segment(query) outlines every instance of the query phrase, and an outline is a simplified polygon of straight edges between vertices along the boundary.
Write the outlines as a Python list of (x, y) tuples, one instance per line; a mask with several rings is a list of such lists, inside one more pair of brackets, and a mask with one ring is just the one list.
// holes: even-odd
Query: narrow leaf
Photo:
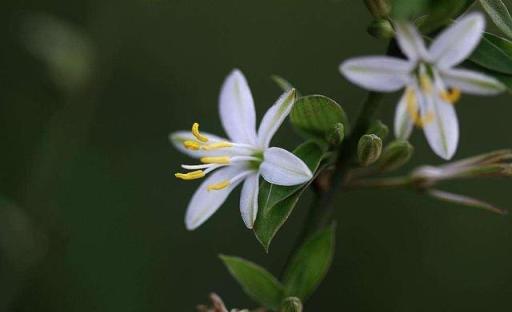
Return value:
[(283, 287), (277, 279), (270, 273), (263, 268), (251, 262), (238, 257), (219, 255), (220, 259), (224, 262), (230, 273), (238, 282), (242, 287), (245, 293), (254, 300), (268, 308), (273, 309), (277, 309), (284, 297)]
[(345, 130), (347, 130), (348, 122), (347, 116), (339, 104), (327, 97), (319, 95), (312, 95), (299, 98), (296, 102), (290, 116), (292, 124), (303, 134), (317, 138), (324, 139), (329, 135), (336, 124), (341, 123), (345, 126)]
[(512, 17), (509, 11), (503, 1), (499, 0), (480, 0), (480, 3), (484, 9), (491, 18), (496, 25), (504, 34), (510, 38), (512, 38)]
[(485, 68), (493, 70), (501, 73), (512, 74), (512, 42), (504, 38), (488, 33), (486, 33), (481, 42), (470, 58), (471, 61)]
[[(267, 251), (271, 241), (277, 232), (287, 219), (301, 196), (307, 185), (291, 186), (281, 186), (273, 185), (267, 182), (263, 182), (260, 186), (259, 199), (259, 207), (258, 216), (255, 223), (254, 231), (257, 238)], [(322, 160), (325, 156), (323, 149), (313, 141), (309, 141), (299, 146), (294, 153), (306, 163), (312, 172), (316, 172)]]
[(284, 277), (285, 292), (287, 296), (297, 296), (303, 300), (310, 296), (318, 286), (323, 279), (330, 267), (334, 253), (335, 243), (335, 226), (334, 225), (315, 234), (303, 244), (294, 256), (286, 270)]

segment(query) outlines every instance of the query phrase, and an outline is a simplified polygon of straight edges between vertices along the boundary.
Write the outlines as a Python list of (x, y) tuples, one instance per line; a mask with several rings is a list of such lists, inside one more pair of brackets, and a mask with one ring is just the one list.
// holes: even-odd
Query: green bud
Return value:
[(345, 128), (343, 124), (341, 123), (337, 123), (332, 129), (328, 135), (327, 134), (327, 139), (328, 143), (334, 146), (340, 145), (344, 139), (345, 135)]
[(382, 151), (382, 146), (383, 144), (381, 138), (374, 134), (366, 134), (361, 137), (359, 141), (358, 146), (357, 152), (359, 163), (363, 166), (368, 166), (374, 163), (378, 160), (381, 155)]
[(389, 39), (394, 37), (394, 30), (391, 24), (388, 20), (384, 19), (378, 19), (373, 21), (372, 21), (370, 25), (368, 26), (367, 31), (370, 35), (378, 39)]
[(381, 138), (383, 140), (387, 137), (389, 133), (389, 129), (387, 125), (385, 125), (382, 121), (378, 120), (375, 120), (371, 125), (367, 133), (370, 134), (374, 134)]
[(287, 297), (283, 302), (281, 306), (280, 312), (301, 312), (303, 311), (303, 307), (302, 303), (300, 299), (296, 297)]
[(390, 0), (365, 0), (365, 2), (371, 14), (376, 18), (384, 18), (389, 17), (389, 16), (391, 12), (391, 5)]
[(403, 166), (409, 161), (412, 156), (414, 151), (414, 147), (408, 142), (404, 140), (396, 140), (387, 145), (379, 162), (379, 166), (382, 171), (392, 171), (397, 169)]

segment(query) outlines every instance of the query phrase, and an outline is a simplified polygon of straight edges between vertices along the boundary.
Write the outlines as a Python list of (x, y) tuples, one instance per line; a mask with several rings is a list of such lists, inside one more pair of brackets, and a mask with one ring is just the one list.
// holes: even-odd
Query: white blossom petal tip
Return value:
[(475, 12), (467, 15), (461, 18), (445, 30), (435, 39), (430, 47), (429, 53), (434, 63), (440, 68), (448, 68), (459, 64), (465, 60), (474, 51), (481, 39), (485, 28), (485, 19), (483, 15)]
[(362, 57), (350, 59), (344, 62), (340, 66), (340, 71), (349, 81), (366, 89), (381, 92), (392, 92), (403, 88), (410, 81), (410, 73), (413, 69), (414, 64), (404, 60), (396, 58), (381, 56), (374, 56), (370, 57)]
[(288, 186), (303, 184), (312, 179), (313, 174), (307, 165), (299, 158), (295, 155), (283, 149), (274, 147), (267, 149), (264, 153), (264, 159), (260, 169), (261, 174), (265, 180), (272, 184)]
[(243, 143), (252, 144), (256, 144), (256, 116), (253, 98), (251, 91), (245, 77), (240, 70), (235, 69), (226, 78), (222, 87), (219, 99), (219, 110), (222, 124), (229, 138), (234, 141)]
[(296, 89), (292, 89), (282, 94), (273, 106), (268, 110), (263, 118), (258, 131), (258, 144), (263, 148), (267, 148), (269, 145), (272, 138), (276, 132), (290, 113), (292, 109), (296, 99)]

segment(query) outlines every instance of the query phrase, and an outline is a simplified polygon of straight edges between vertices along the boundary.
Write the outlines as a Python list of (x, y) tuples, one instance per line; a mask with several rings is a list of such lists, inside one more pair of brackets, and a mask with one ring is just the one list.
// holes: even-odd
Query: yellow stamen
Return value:
[(414, 121), (416, 126), (422, 128), (429, 124), (433, 122), (435, 118), (435, 116), (433, 112), (428, 112), (426, 116), (421, 117), (418, 115), (416, 120)]
[(195, 171), (184, 174), (182, 173), (176, 173), (175, 176), (176, 178), (184, 180), (194, 180), (203, 178), (205, 175), (204, 171), (200, 170), (196, 171)]
[(418, 106), (416, 96), (414, 90), (409, 87), (406, 91), (406, 97), (407, 111), (413, 121), (416, 126), (421, 128), (424, 127), (433, 121), (435, 117), (433, 113), (429, 112), (426, 116), (421, 116), (418, 110)]
[(420, 83), (421, 87), (424, 92), (429, 93), (433, 91), (432, 83), (428, 75), (424, 74), (421, 74), (420, 77)]
[(406, 90), (406, 101), (407, 111), (412, 119), (415, 120), (417, 117), (418, 113), (418, 109), (416, 96), (414, 91), (411, 87)]
[(183, 142), (184, 147), (190, 150), (199, 150), (201, 147), (200, 143), (195, 141), (188, 140)]
[(219, 157), (204, 157), (200, 159), (201, 162), (205, 164), (230, 164), (231, 162), (231, 158), (227, 156), (221, 156)]
[(461, 90), (457, 88), (455, 88), (449, 91), (443, 92), (440, 95), (442, 99), (446, 102), (453, 104), (454, 104), (460, 100), (461, 94)]
[(196, 138), (198, 141), (203, 142), (208, 142), (209, 139), (205, 136), (202, 135), (199, 130), (199, 125), (198, 123), (194, 123), (192, 127), (192, 133)]
[(233, 146), (233, 144), (228, 142), (217, 142), (219, 143), (215, 143), (201, 146), (201, 149), (207, 151), (220, 149), (225, 148), (229, 148)]
[(222, 190), (230, 186), (232, 184), (227, 180), (214, 184), (212, 184), (207, 187), (208, 191), (212, 191), (213, 190), (217, 191)]

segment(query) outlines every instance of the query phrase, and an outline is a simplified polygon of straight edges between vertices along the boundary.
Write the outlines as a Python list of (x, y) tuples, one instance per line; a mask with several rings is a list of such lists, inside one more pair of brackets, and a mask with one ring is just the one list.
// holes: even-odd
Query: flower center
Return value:
[(417, 94), (414, 88), (410, 87), (406, 88), (406, 97), (407, 111), (416, 126), (421, 128), (431, 123), (435, 120), (435, 114), (430, 110), (427, 112), (422, 114), (420, 111), (418, 96), (427, 96), (432, 97), (434, 101), (440, 99), (445, 102), (451, 104), (455, 104), (461, 98), (461, 90), (456, 88), (446, 90), (439, 76), (432, 65), (421, 61), (414, 72), (421, 94)]
[(183, 142), (184, 147), (192, 151), (201, 151), (205, 152), (216, 151), (224, 149), (230, 149), (228, 155), (214, 155), (210, 156), (206, 155), (200, 159), (201, 164), (195, 165), (182, 165), (182, 168), (191, 171), (187, 173), (175, 173), (176, 178), (187, 181), (200, 179), (205, 177), (209, 173), (219, 168), (237, 164), (245, 164), (247, 168), (239, 175), (231, 179), (218, 182), (207, 186), (207, 191), (216, 191), (225, 189), (245, 176), (250, 172), (258, 170), (263, 160), (263, 153), (251, 145), (224, 141), (214, 140), (205, 135), (200, 132), (198, 123), (194, 123), (192, 127), (191, 132), (196, 140), (188, 140)]

